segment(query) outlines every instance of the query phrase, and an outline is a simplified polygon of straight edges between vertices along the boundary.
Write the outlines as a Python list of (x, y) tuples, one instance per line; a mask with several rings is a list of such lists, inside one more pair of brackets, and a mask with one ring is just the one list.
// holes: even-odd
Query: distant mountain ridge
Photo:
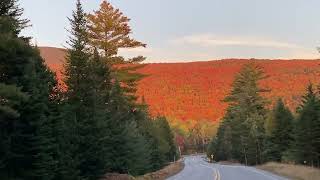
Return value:
[[(227, 105), (221, 101), (229, 93), (231, 85), (235, 75), (240, 69), (242, 65), (251, 61), (255, 62), (264, 69), (269, 78), (261, 82), (262, 87), (271, 88), (271, 92), (264, 95), (269, 99), (271, 103), (280, 97), (284, 98), (285, 102), (294, 110), (300, 102), (300, 96), (304, 93), (306, 86), (309, 82), (320, 83), (320, 60), (259, 60), (237, 59), (220, 60), (203, 62), (179, 63), (161, 63), (149, 64), (138, 71), (148, 76), (139, 82), (137, 95), (145, 98), (146, 102), (149, 106), (150, 113), (155, 116), (158, 115), (163, 115), (173, 120), (177, 119), (182, 120), (197, 120), (219, 121), (224, 114)], [(40, 47), (41, 54), (50, 68), (58, 73), (58, 78), (62, 79), (61, 70), (66, 51), (64, 49), (45, 47)]]

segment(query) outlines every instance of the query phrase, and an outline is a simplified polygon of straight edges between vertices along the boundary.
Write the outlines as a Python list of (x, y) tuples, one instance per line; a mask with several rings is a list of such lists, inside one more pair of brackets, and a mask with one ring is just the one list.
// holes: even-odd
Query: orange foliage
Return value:
[[(150, 111), (153, 116), (159, 114), (178, 119), (186, 120), (190, 119), (197, 120), (205, 119), (213, 121), (219, 120), (223, 117), (227, 104), (221, 102), (229, 92), (232, 82), (236, 73), (240, 70), (241, 66), (250, 60), (244, 60), (234, 59), (228, 60), (204, 62), (164, 64), (151, 64), (142, 69), (140, 72), (151, 75), (141, 81), (138, 88), (138, 95), (143, 95), (146, 101), (150, 106)], [(283, 97), (286, 102), (293, 111), (300, 102), (300, 97), (303, 93), (308, 82), (319, 83), (320, 66), (319, 65), (320, 61), (316, 60), (255, 60), (256, 63), (264, 68), (264, 70), (269, 77), (261, 82), (261, 86), (272, 90), (264, 95), (273, 103), (278, 97)]]
[[(137, 94), (141, 97), (144, 96), (146, 102), (149, 106), (150, 113), (154, 116), (163, 115), (170, 119), (191, 120), (199, 120), (218, 121), (223, 117), (227, 104), (221, 102), (229, 92), (235, 74), (240, 70), (241, 66), (250, 60), (231, 59), (205, 62), (179, 63), (170, 63), (148, 64), (138, 71), (149, 76), (139, 82)], [(306, 85), (310, 82), (319, 83), (320, 67), (320, 60), (254, 60), (257, 64), (261, 66), (269, 77), (261, 82), (262, 86), (271, 89), (271, 92), (265, 95), (272, 103), (279, 97), (283, 97), (286, 103), (293, 111), (300, 102), (300, 97), (305, 90)], [(43, 55), (51, 68), (59, 73), (61, 66), (51, 62), (54, 57), (46, 57)]]
[(87, 15), (89, 25), (88, 26), (88, 31), (89, 37), (91, 44), (101, 50), (104, 50), (104, 56), (108, 57), (112, 57), (118, 54), (118, 50), (121, 48), (127, 48), (146, 47), (146, 44), (144, 44), (131, 38), (130, 35), (132, 31), (129, 25), (130, 19), (124, 15), (119, 9), (115, 9), (111, 4), (104, 0), (100, 5), (100, 9), (92, 14)]

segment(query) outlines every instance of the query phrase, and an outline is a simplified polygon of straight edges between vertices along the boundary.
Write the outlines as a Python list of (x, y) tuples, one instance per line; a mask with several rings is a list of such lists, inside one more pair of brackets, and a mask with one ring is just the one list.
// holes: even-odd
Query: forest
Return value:
[[(204, 146), (206, 148), (212, 137), (217, 133), (217, 129), (225, 114), (229, 104), (223, 100), (228, 94), (232, 88), (232, 83), (236, 75), (246, 63), (253, 62), (264, 70), (265, 74), (268, 78), (263, 79), (258, 83), (263, 87), (268, 88), (270, 91), (261, 95), (269, 101), (266, 106), (269, 110), (280, 98), (294, 114), (297, 107), (299, 106), (306, 87), (310, 82), (314, 84), (319, 84), (319, 78), (320, 71), (319, 60), (281, 60), (259, 59), (226, 59), (201, 62), (181, 63), (148, 63), (136, 70), (145, 76), (137, 84), (137, 91), (138, 101), (142, 102), (142, 96), (149, 109), (150, 116), (156, 117), (160, 114), (168, 119), (176, 137), (176, 141), (183, 153), (199, 152), (203, 152)], [(49, 67), (58, 74), (58, 79), (62, 84), (61, 80), (63, 76), (60, 72), (63, 68), (60, 62), (54, 57), (63, 57), (65, 53), (63, 49), (40, 47), (41, 54), (45, 59)]]
[(300, 104), (293, 113), (280, 97), (270, 109), (270, 101), (262, 95), (268, 93), (272, 90), (264, 87), (258, 82), (268, 78), (262, 68), (253, 63), (249, 63), (244, 65), (233, 81), (231, 90), (224, 100), (228, 104), (228, 108), (218, 129), (217, 135), (213, 138), (209, 145), (207, 153), (208, 157), (212, 160), (219, 161), (231, 161), (240, 162), (246, 165), (256, 165), (271, 161), (307, 165), (314, 167), (320, 167), (320, 97), (319, 90), (316, 85), (310, 83), (305, 87), (305, 91), (301, 98)]
[[(148, 107), (145, 102), (137, 103), (135, 94), (137, 81), (144, 76), (131, 71), (141, 66), (137, 64), (145, 59), (141, 56), (127, 60), (118, 54), (118, 49), (144, 46), (146, 45), (130, 37), (131, 30), (128, 24), (129, 19), (107, 2), (103, 1), (99, 10), (90, 14), (84, 12), (80, 0), (76, 2), (76, 7), (69, 19), (71, 27), (68, 31), (69, 35), (67, 52), (65, 58), (63, 77), (64, 88), (58, 84), (56, 75), (45, 63), (37, 46), (31, 43), (31, 37), (20, 36), (21, 31), (31, 25), (30, 21), (23, 18), (23, 10), (19, 5), (17, 0), (1, 0), (0, 5), (0, 129), (0, 180), (19, 180), (23, 179), (42, 180), (87, 180), (100, 179), (107, 173), (123, 173), (135, 176), (158, 170), (178, 158), (178, 153), (174, 140), (174, 136), (165, 117), (151, 117), (148, 112)], [(131, 64), (130, 67), (121, 64)]]

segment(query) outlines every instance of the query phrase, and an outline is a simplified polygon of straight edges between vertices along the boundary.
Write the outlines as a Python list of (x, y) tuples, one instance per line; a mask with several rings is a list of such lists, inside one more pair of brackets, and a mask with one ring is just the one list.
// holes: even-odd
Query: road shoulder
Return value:
[(183, 160), (182, 159), (178, 161), (169, 165), (158, 171), (150, 173), (147, 174), (139, 177), (137, 177), (133, 180), (162, 180), (168, 178), (177, 174), (183, 170), (185, 165)]
[(271, 162), (263, 165), (257, 166), (256, 168), (266, 171), (282, 176), (286, 177), (290, 179), (306, 180), (315, 179), (320, 179), (320, 169), (299, 165), (285, 164)]

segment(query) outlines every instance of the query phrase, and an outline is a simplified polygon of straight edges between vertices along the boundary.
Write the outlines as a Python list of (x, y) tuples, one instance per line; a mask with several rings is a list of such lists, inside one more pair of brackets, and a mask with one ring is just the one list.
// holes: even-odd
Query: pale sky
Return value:
[[(179, 62), (209, 60), (228, 58), (284, 58), (288, 59), (295, 58), (319, 58), (320, 56), (316, 49), (320, 44), (320, 0), (197, 0), (108, 0), (132, 20), (130, 24), (133, 30), (133, 35), (136, 39), (148, 44), (146, 49), (133, 49), (129, 51), (121, 51), (125, 56), (142, 55), (146, 56), (149, 62)], [(21, 7), (25, 8), (25, 17), (31, 20), (33, 26), (24, 31), (23, 34), (32, 36), (39, 46), (65, 47), (68, 34), (69, 23), (67, 19), (75, 7), (75, 0), (20, 0)], [(87, 13), (98, 9), (102, 0), (81, 0)]]

